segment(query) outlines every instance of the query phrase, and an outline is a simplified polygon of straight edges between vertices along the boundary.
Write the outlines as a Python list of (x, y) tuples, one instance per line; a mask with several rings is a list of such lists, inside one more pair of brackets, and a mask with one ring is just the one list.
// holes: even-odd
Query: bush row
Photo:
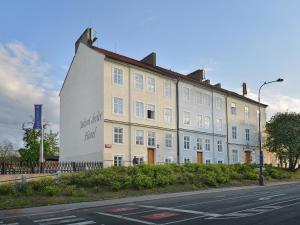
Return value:
[[(161, 187), (169, 185), (175, 185), (190, 184), (199, 187), (216, 187), (234, 180), (258, 180), (258, 166), (246, 164), (224, 165), (217, 164), (215, 165), (191, 164), (180, 165), (174, 164), (166, 165), (140, 165), (132, 167), (112, 167), (99, 170), (93, 170), (69, 174), (63, 174), (57, 178), (43, 178), (23, 184), (19, 183), (15, 184), (6, 184), (0, 185), (0, 195), (28, 195), (37, 194), (51, 196), (59, 194), (69, 196), (85, 196), (90, 189), (104, 188), (115, 191), (126, 189), (150, 189), (156, 187)], [(292, 177), (291, 172), (281, 169), (275, 167), (267, 166), (264, 172), (266, 179), (288, 179)]]

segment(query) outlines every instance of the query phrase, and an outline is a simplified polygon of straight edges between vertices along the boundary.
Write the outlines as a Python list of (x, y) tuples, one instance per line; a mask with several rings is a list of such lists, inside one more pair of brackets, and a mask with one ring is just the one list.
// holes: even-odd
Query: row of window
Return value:
[[(143, 91), (145, 86), (144, 84), (146, 80), (146, 90), (151, 93), (155, 93), (156, 91), (156, 83), (155, 78), (151, 77), (148, 77), (144, 78), (144, 75), (139, 73), (135, 73), (134, 76), (134, 88), (137, 90)], [(123, 79), (124, 81), (123, 74), (123, 70), (119, 68), (113, 68), (112, 71), (112, 78), (113, 84), (119, 85), (123, 85)], [(171, 82), (172, 81), (165, 81), (164, 86), (164, 90), (163, 92), (165, 97), (170, 97), (172, 93)]]
[[(208, 116), (204, 116), (199, 114), (197, 115), (196, 116), (196, 124), (197, 128), (201, 128), (210, 129), (211, 127), (211, 118)], [(188, 126), (191, 125), (191, 113), (188, 111), (184, 111), (183, 116), (183, 124), (188, 125)], [(217, 131), (222, 131), (222, 119), (218, 118), (216, 120), (216, 127)]]
[[(114, 166), (124, 166), (124, 156), (122, 155), (115, 155), (114, 158)], [(144, 157), (142, 156), (133, 156), (136, 157), (138, 165), (139, 164), (144, 164), (145, 160), (144, 162)], [(164, 163), (166, 164), (169, 164), (174, 162), (173, 157), (167, 157), (164, 159)]]
[[(237, 128), (238, 127), (234, 126), (232, 128), (232, 139), (237, 139)], [(250, 141), (250, 129), (246, 128), (245, 131), (245, 135), (246, 141)]]
[[(211, 149), (211, 140), (209, 139), (205, 139), (203, 143), (203, 138), (199, 137), (196, 140), (196, 150), (203, 151), (203, 150), (208, 151), (212, 150)], [(184, 149), (186, 150), (190, 150), (191, 148), (191, 137), (186, 135), (183, 138)], [(218, 152), (222, 152), (223, 150), (223, 145), (222, 140), (218, 140), (217, 143), (217, 148)]]
[[(184, 162), (185, 164), (193, 162), (192, 161), (190, 157), (189, 157), (184, 157)], [(211, 164), (211, 159), (206, 159), (205, 162), (207, 164)], [(223, 164), (223, 160), (218, 160), (218, 164)]]
[[(245, 106), (244, 109), (244, 116), (245, 120), (249, 120), (250, 118), (250, 111), (248, 106)], [(231, 114), (233, 115), (237, 115), (237, 106), (235, 102), (232, 102), (231, 105)], [(259, 118), (259, 110), (256, 110), (256, 119), (258, 122)]]

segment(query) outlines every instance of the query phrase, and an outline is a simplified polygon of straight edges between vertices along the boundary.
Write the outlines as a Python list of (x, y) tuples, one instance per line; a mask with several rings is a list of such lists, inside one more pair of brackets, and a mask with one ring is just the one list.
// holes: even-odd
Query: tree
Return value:
[[(33, 162), (35, 162), (39, 160), (40, 148), (40, 142), (41, 132), (42, 131), (33, 129), (32, 127), (26, 128), (23, 125), (24, 135), (23, 140), (25, 144), (24, 148), (19, 149), (19, 153), (22, 161)], [(48, 123), (44, 123), (43, 125), (44, 131), (44, 139), (43, 143), (44, 151), (44, 157), (47, 157), (57, 155), (59, 151), (58, 142), (58, 133), (56, 133), (51, 130), (47, 133), (47, 128), (49, 127)], [(30, 124), (33, 125), (33, 123)]]
[(0, 160), (3, 161), (12, 159), (16, 157), (17, 157), (14, 151), (13, 145), (10, 141), (6, 140), (5, 140), (0, 143)]
[(272, 117), (270, 121), (266, 125), (266, 134), (267, 132), (266, 146), (270, 152), (275, 153), (280, 161), (281, 166), (285, 160), (288, 164), (290, 170), (295, 170), (297, 166), (300, 155), (300, 113), (278, 113)]

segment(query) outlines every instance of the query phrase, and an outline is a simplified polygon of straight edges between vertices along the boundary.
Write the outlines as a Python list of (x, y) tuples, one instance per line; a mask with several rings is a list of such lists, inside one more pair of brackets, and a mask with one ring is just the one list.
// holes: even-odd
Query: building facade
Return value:
[[(257, 111), (259, 103), (246, 97), (222, 88), (220, 84), (213, 85), (205, 79), (203, 70), (199, 70), (187, 75), (180, 74), (156, 65), (156, 56), (153, 52), (140, 61), (93, 46), (91, 29), (87, 29), (78, 40), (75, 45), (76, 52), (60, 93), (60, 161), (103, 161), (104, 166), (110, 166), (131, 165), (134, 158), (140, 163), (156, 164), (165, 163), (186, 163), (190, 162), (207, 163), (241, 163), (246, 162), (253, 163), (258, 162), (258, 154)], [(262, 124), (265, 124), (265, 111), (266, 105), (261, 104), (262, 114)]]

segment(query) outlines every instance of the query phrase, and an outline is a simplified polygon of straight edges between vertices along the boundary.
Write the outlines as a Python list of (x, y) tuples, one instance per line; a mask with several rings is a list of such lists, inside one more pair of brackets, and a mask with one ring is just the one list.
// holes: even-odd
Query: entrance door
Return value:
[(201, 152), (197, 152), (197, 163), (201, 163), (202, 165), (203, 161), (203, 153)]
[(245, 163), (251, 163), (252, 160), (251, 153), (250, 151), (246, 151), (245, 154)]
[(148, 164), (154, 164), (154, 149), (149, 148), (147, 149), (148, 151)]

